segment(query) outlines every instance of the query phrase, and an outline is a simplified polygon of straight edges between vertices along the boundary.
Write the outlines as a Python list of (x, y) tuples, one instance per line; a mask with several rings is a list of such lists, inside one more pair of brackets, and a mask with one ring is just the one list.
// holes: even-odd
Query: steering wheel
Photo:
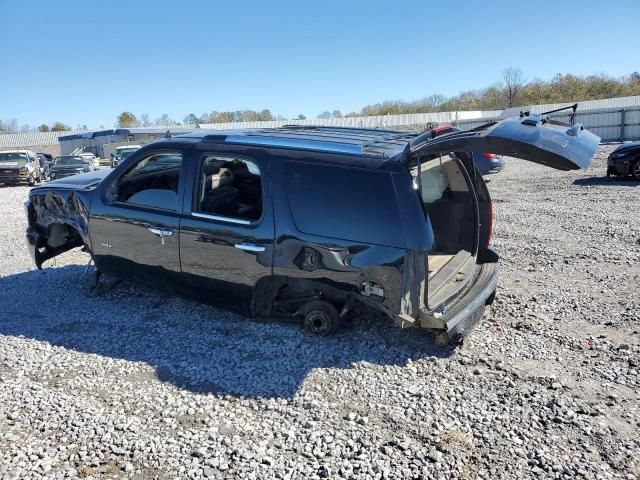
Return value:
[(155, 189), (174, 190), (174, 183), (170, 177), (164, 175), (154, 179), (151, 185), (151, 189)]

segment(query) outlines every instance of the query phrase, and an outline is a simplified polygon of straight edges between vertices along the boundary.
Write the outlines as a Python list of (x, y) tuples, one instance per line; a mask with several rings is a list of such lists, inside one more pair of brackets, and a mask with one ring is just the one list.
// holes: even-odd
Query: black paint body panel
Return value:
[[(27, 208), (29, 221), (27, 239), (38, 268), (47, 259), (76, 246), (85, 245), (100, 271), (167, 291), (188, 296), (249, 315), (268, 315), (288, 289), (288, 295), (299, 295), (302, 301), (320, 298), (346, 307), (353, 299), (394, 316), (417, 319), (424, 304), (426, 256), (434, 247), (434, 234), (407, 167), (413, 158), (444, 151), (489, 151), (520, 156), (561, 169), (584, 167), (589, 164), (596, 137), (585, 131), (566, 133), (560, 125), (532, 126), (515, 119), (426, 141), (424, 136), (400, 132), (334, 128), (319, 130), (307, 139), (303, 129), (285, 129), (288, 136), (269, 146), (279, 129), (262, 132), (201, 134), (156, 142), (139, 149), (112, 171), (79, 175), (32, 190)], [(219, 153), (246, 157), (259, 166), (262, 195), (262, 215), (259, 220), (240, 222), (218, 217), (203, 217), (196, 204), (201, 159), (204, 153)], [(172, 211), (119, 203), (110, 196), (110, 186), (149, 153), (181, 151), (183, 160), (177, 190), (178, 208)], [(491, 222), (490, 199), (486, 186), (473, 164), (461, 157), (457, 160), (474, 199), (473, 253), (480, 263), (498, 260), (482, 252), (488, 249)], [(485, 288), (474, 288), (488, 297), (498, 276), (495, 269)], [(296, 182), (312, 174), (323, 187)], [(384, 297), (372, 298), (364, 285), (384, 291)], [(340, 185), (341, 198), (337, 200), (331, 185)], [(476, 306), (486, 299), (468, 299)], [(305, 147), (294, 148), (299, 140)]]

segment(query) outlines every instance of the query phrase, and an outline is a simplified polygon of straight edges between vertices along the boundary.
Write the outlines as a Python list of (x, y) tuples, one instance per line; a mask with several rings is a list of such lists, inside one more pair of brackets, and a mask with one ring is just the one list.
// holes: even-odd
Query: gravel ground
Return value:
[(501, 254), (502, 276), (495, 303), (488, 315), (458, 349), (435, 347), (426, 334), (396, 329), (369, 319), (328, 339), (311, 338), (294, 324), (258, 323), (199, 304), (122, 284), (98, 298), (85, 298), (81, 288), (86, 257), (78, 251), (66, 253), (45, 271), (34, 271), (23, 244), (25, 221), (22, 205), (28, 190), (23, 187), (0, 187), (0, 478), (185, 478), (514, 478), (640, 478), (640, 214), (640, 183), (603, 178), (605, 157), (612, 147), (604, 145), (590, 172), (559, 172), (509, 158), (506, 171), (491, 177), (490, 188), (496, 205), (495, 245)]

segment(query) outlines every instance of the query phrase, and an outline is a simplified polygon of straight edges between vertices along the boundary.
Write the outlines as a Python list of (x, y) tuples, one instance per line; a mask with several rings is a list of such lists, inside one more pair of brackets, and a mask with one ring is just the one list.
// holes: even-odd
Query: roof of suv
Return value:
[(224, 130), (202, 130), (175, 137), (170, 140), (188, 139), (204, 142), (238, 144), (282, 148), (286, 148), (378, 157), (385, 157), (399, 159), (408, 151), (410, 141), (415, 138), (418, 134), (414, 132), (405, 132), (389, 130), (341, 127), (303, 126), (291, 125), (277, 128), (259, 129)]

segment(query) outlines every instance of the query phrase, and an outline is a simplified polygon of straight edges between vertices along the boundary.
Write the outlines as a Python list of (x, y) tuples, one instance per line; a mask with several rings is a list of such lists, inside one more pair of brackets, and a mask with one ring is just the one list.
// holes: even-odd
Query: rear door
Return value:
[(520, 158), (561, 170), (585, 169), (589, 167), (598, 145), (600, 138), (584, 129), (580, 124), (571, 125), (548, 120), (544, 116), (532, 115), (519, 118), (515, 117), (486, 124), (475, 129), (447, 134), (432, 139), (427, 136), (418, 136), (411, 143), (410, 147), (412, 155), (431, 154), (442, 152), (490, 152)]
[(274, 233), (274, 223), (270, 189), (268, 157), (251, 154), (247, 155), (244, 149), (218, 150), (212, 146), (194, 149), (190, 164), (191, 172), (189, 186), (185, 196), (184, 214), (181, 222), (180, 235), (180, 254), (184, 281), (193, 295), (206, 302), (247, 315), (251, 314), (252, 291), (260, 279), (271, 275)]

